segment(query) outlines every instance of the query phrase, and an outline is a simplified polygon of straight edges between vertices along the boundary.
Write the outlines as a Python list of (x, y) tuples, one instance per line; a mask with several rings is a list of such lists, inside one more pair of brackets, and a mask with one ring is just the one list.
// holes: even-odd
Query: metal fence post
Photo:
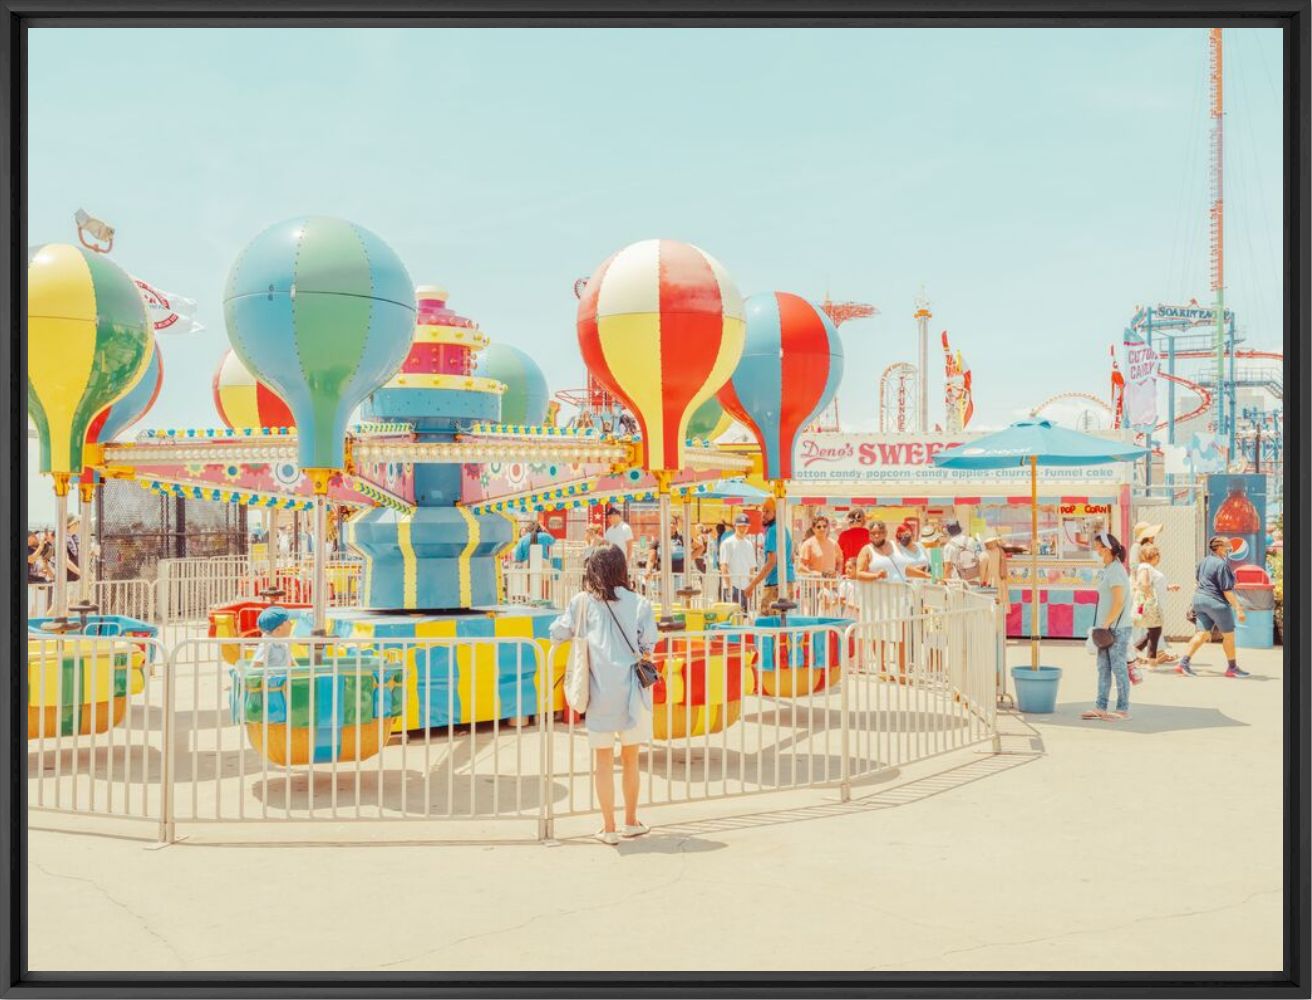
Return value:
[(840, 692), (840, 802), (850, 802), (851, 794), (849, 738), (850, 728), (848, 691), (852, 683), (851, 657), (855, 643), (854, 634), (858, 626), (854, 624), (844, 629), (840, 653), (841, 677), (839, 688)]
[[(540, 792), (538, 834), (539, 841), (545, 843), (554, 839), (554, 805), (551, 794), (554, 780), (554, 663), (557, 645), (552, 643), (545, 654), (546, 660), (543, 670), (538, 673), (544, 678), (539, 692), (540, 704), (539, 730), (544, 736), (539, 765), (540, 777)], [(542, 655), (541, 646), (535, 644), (538, 655)]]
[(163, 660), (164, 678), (163, 690), (162, 733), (163, 745), (162, 749), (160, 818), (158, 839), (161, 845), (172, 844), (175, 839), (175, 828), (173, 812), (173, 749), (174, 695), (173, 681), (177, 647), (173, 647)]

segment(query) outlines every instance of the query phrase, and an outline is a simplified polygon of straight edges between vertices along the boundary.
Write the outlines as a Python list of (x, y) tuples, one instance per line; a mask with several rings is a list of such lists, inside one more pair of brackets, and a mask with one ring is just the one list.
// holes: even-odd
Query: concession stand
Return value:
[[(882, 520), (890, 526), (913, 516), (928, 530), (955, 521), (978, 542), (996, 534), (1011, 553), (1029, 553), (1032, 543), (1029, 468), (989, 470), (951, 470), (934, 466), (934, 454), (984, 435), (961, 432), (953, 434), (804, 433), (799, 437), (790, 495), (795, 498), (793, 529), (800, 542), (811, 519), (823, 510), (841, 527), (852, 506), (866, 510), (868, 520)], [(1041, 636), (1054, 638), (1083, 637), (1094, 623), (1099, 563), (1091, 548), (1093, 536), (1105, 527), (1129, 545), (1132, 463), (1115, 463), (1082, 467), (1041, 467), (1038, 471), (1039, 494), (1038, 561)], [(1009, 637), (1030, 635), (1030, 559), (1009, 559), (1010, 597), (1007, 630)], [(1102, 436), (1122, 440), (1110, 431)]]

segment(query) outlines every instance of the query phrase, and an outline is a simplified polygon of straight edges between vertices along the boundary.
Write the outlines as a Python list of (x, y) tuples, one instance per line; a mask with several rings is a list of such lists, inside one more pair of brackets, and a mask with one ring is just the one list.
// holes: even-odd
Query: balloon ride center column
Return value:
[[(498, 603), (495, 556), (512, 541), (512, 524), (500, 514), (474, 514), (460, 506), (462, 465), (447, 462), (414, 464), (414, 515), (378, 507), (355, 517), (347, 525), (346, 540), (365, 560), (363, 605), (380, 610), (451, 611)], [(417, 290), (418, 312), (412, 346), (398, 373), (366, 400), (361, 413), (366, 421), (408, 423), (420, 442), (452, 442), (463, 423), (500, 422), (502, 382), (474, 374), (474, 358), (489, 342), (474, 322), (448, 309), (444, 290), (423, 286)]]

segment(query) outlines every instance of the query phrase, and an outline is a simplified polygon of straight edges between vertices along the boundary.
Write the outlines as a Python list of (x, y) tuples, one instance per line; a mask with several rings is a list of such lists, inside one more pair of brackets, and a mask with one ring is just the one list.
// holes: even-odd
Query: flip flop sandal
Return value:
[(1099, 720), (1104, 721), (1108, 718), (1106, 713), (1096, 710), (1088, 710), (1082, 713), (1080, 717), (1084, 720)]

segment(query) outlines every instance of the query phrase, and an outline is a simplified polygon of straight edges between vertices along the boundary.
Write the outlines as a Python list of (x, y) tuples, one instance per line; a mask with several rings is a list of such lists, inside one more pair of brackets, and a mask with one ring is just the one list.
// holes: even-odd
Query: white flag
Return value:
[(205, 328), (195, 318), (196, 302), (191, 299), (160, 290), (140, 279), (133, 277), (135, 282), (144, 301), (153, 324), (155, 333), (171, 335), (202, 332)]
[(1158, 421), (1157, 400), (1157, 377), (1160, 359), (1156, 352), (1135, 333), (1127, 328), (1123, 343), (1127, 360), (1125, 378), (1123, 420), (1125, 426), (1138, 429), (1155, 427)]

